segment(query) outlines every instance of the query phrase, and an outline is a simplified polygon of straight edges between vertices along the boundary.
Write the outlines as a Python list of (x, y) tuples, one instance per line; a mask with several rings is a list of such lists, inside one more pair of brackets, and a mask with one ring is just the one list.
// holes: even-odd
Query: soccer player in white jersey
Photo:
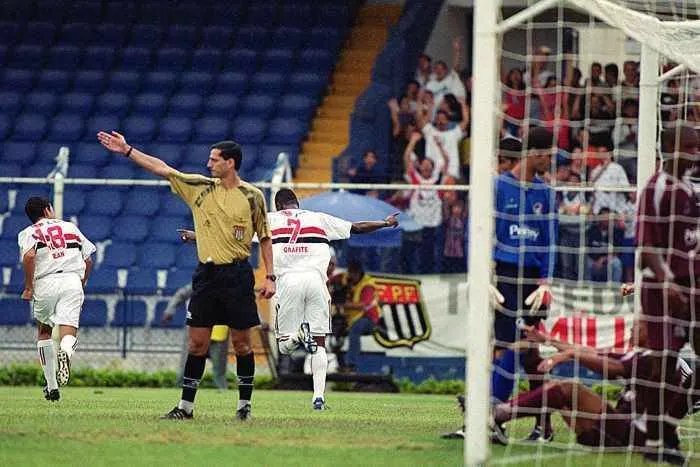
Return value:
[[(97, 250), (74, 224), (56, 218), (50, 201), (43, 197), (30, 197), (25, 206), (25, 212), (33, 224), (19, 233), (18, 240), (20, 255), (24, 270), (25, 287), (21, 298), (32, 302), (32, 313), (38, 324), (38, 334), (37, 349), (47, 385), (44, 389), (44, 397), (50, 401), (58, 401), (60, 397), (58, 386), (67, 384), (70, 376), (70, 364), (77, 342), (76, 336), (84, 295), (83, 289), (92, 267), (91, 254)], [(54, 348), (52, 333), (54, 325), (59, 327), (60, 344), (58, 352)]]
[[(313, 397), (313, 409), (325, 410), (325, 386), (328, 361), (325, 345), (326, 335), (331, 333), (331, 319), (330, 312), (331, 298), (327, 288), (327, 270), (331, 258), (330, 241), (348, 239), (351, 234), (371, 233), (382, 228), (398, 226), (397, 213), (387, 217), (382, 221), (366, 221), (352, 223), (327, 214), (300, 209), (298, 199), (291, 189), (281, 189), (275, 196), (276, 211), (267, 214), (272, 236), (274, 270), (277, 276), (275, 331), (280, 353), (288, 355), (300, 347), (310, 353), (314, 392)], [(180, 230), (183, 241), (195, 240), (194, 232)]]

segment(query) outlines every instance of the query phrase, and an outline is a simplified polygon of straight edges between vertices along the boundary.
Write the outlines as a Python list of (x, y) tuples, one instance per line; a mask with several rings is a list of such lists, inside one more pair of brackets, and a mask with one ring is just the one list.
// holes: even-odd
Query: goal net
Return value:
[[(627, 402), (640, 394), (640, 386), (655, 388), (661, 398), (662, 383), (643, 377), (645, 364), (626, 366), (625, 358), (635, 359), (636, 323), (641, 315), (641, 294), (622, 295), (623, 284), (641, 285), (641, 272), (635, 265), (637, 194), (668, 156), (660, 153), (660, 133), (683, 125), (700, 128), (700, 4), (693, 1), (543, 0), (514, 3), (475, 1), (474, 79), (470, 208), (470, 239), (475, 245), (493, 241), (495, 252), (470, 250), (465, 462), (469, 465), (518, 463), (607, 465), (609, 455), (618, 463), (635, 466), (643, 460), (635, 442), (643, 444), (647, 418), (660, 419), (640, 405), (633, 404), (632, 415), (621, 415)], [(692, 397), (686, 397), (689, 407), (680, 417), (680, 449), (691, 462), (698, 461), (700, 418), (692, 416)], [(694, 368), (695, 354), (688, 344), (679, 352), (670, 352)], [(555, 149), (549, 169), (544, 166), (545, 153), (542, 134)], [(551, 291), (551, 301), (537, 309), (537, 300)], [(689, 179), (696, 192), (700, 192), (700, 179)], [(498, 154), (497, 158), (478, 157), (484, 154)], [(486, 175), (500, 172), (495, 181)], [(500, 293), (483, 293), (493, 287)], [(672, 312), (667, 302), (663, 313)]]

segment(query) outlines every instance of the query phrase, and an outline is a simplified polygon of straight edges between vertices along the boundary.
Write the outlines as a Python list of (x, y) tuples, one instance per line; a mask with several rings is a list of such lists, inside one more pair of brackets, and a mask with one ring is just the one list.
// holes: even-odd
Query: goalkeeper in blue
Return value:
[[(555, 153), (553, 133), (544, 128), (531, 128), (526, 136), (527, 151), (510, 171), (503, 172), (495, 179), (495, 233), (496, 241), (493, 258), (495, 265), (496, 284), (490, 291), (495, 308), (494, 329), (495, 347), (492, 380), (492, 394), (495, 404), (509, 399), (513, 390), (515, 375), (518, 362), (523, 365), (532, 391), (543, 385), (543, 375), (536, 370), (542, 360), (536, 347), (517, 353), (510, 346), (521, 337), (521, 330), (524, 325), (537, 326), (546, 316), (547, 307), (551, 299), (550, 286), (555, 257), (555, 249), (558, 227), (556, 197), (554, 191), (541, 176), (550, 171), (552, 158)], [(554, 438), (549, 414), (537, 419), (535, 427), (526, 440), (549, 442)]]

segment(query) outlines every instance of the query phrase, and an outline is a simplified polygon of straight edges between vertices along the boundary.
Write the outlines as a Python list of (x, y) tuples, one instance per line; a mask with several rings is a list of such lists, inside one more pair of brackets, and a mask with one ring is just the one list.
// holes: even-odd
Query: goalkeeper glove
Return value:
[(547, 282), (543, 282), (539, 284), (537, 289), (526, 298), (524, 302), (526, 306), (530, 306), (530, 313), (535, 314), (544, 306), (548, 306), (551, 301), (551, 291), (550, 286)]

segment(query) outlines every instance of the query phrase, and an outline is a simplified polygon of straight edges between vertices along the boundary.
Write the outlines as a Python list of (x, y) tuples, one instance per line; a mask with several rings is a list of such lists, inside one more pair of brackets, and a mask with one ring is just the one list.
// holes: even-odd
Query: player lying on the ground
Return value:
[[(33, 317), (38, 323), (37, 348), (46, 383), (43, 394), (47, 400), (56, 401), (60, 399), (59, 385), (67, 385), (70, 375), (70, 366), (77, 342), (77, 330), (84, 297), (83, 289), (92, 267), (91, 254), (97, 250), (73, 223), (57, 219), (50, 201), (43, 197), (32, 197), (26, 202), (25, 211), (32, 224), (19, 233), (18, 241), (24, 272), (25, 287), (21, 298), (32, 302)], [(59, 326), (60, 345), (57, 352), (54, 347), (52, 332), (54, 326)]]
[[(276, 302), (275, 332), (277, 337), (280, 354), (290, 354), (298, 348), (303, 348), (312, 355), (311, 362), (314, 390), (312, 406), (317, 410), (325, 409), (325, 384), (328, 362), (325, 345), (325, 336), (331, 333), (330, 296), (327, 287), (327, 272), (330, 259), (330, 241), (346, 239), (352, 234), (370, 233), (382, 228), (398, 226), (397, 213), (387, 217), (382, 221), (349, 222), (327, 214), (300, 209), (298, 199), (291, 189), (281, 189), (275, 196), (276, 212), (267, 213), (272, 235), (274, 269), (278, 276)], [(179, 229), (183, 241), (196, 241), (195, 232)]]

